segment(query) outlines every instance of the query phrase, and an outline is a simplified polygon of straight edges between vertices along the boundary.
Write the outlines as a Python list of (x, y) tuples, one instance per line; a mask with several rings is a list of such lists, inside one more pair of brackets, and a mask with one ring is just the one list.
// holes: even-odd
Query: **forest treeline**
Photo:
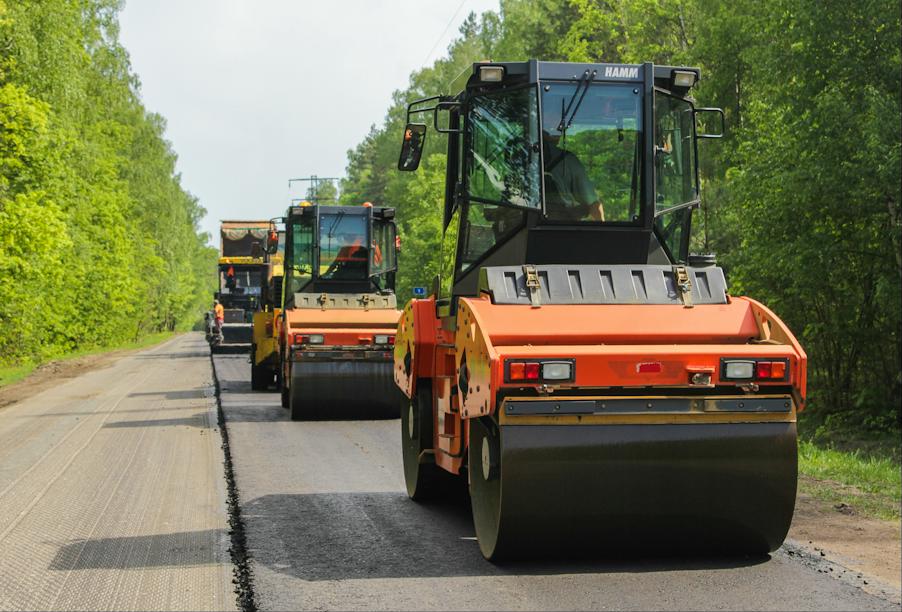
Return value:
[(216, 254), (197, 227), (204, 211), (183, 187), (175, 170), (176, 157), (164, 135), (164, 118), (147, 111), (140, 101), (138, 80), (131, 71), (128, 56), (118, 40), (118, 0), (0, 0), (0, 366), (41, 360), (74, 350), (120, 344), (154, 332), (189, 327), (197, 320), (213, 289)]
[(474, 61), (531, 59), (700, 66), (702, 78), (693, 94), (699, 105), (724, 107), (727, 123), (725, 139), (700, 143), (704, 209), (693, 219), (696, 251), (714, 251), (727, 273), (733, 295), (750, 295), (774, 309), (798, 335), (809, 355), (809, 413), (836, 432), (898, 431), (902, 398), (902, 251), (900, 244), (900, 145), (902, 141), (900, 63), (900, 6), (896, 0), (829, 2), (802, 0), (501, 0), (500, 11), (469, 16), (445, 57), (412, 74), (408, 89), (397, 92), (383, 122), (351, 151), (341, 198), (348, 203), (368, 201), (397, 207), (403, 247), (398, 288), (404, 301), (414, 286), (429, 286), (452, 250), (440, 240), (445, 161), (444, 139), (431, 131), (418, 173), (399, 173), (396, 168), (407, 103), (419, 97), (448, 92), (449, 83)]

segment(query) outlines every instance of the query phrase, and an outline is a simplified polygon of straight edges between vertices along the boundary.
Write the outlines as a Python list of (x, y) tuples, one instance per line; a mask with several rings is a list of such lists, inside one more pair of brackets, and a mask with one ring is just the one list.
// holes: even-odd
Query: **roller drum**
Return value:
[(291, 379), (289, 404), (292, 420), (331, 420), (396, 418), (399, 414), (399, 392), (393, 380), (391, 361), (353, 361), (325, 360), (321, 361), (298, 361), (291, 364)]
[(485, 417), (471, 422), (469, 456), (470, 486), (477, 537), (484, 557), (494, 559), (555, 554), (587, 553), (596, 556), (623, 552), (656, 555), (678, 553), (764, 554), (780, 547), (788, 531), (794, 510), (797, 480), (796, 423), (589, 425), (500, 425)]

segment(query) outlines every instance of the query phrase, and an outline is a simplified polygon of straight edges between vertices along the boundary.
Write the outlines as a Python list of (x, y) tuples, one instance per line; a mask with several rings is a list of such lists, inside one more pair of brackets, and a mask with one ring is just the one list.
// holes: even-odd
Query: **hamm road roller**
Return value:
[(409, 496), (417, 501), (454, 484), (448, 473), (468, 478), (476, 535), (483, 555), (489, 559), (581, 552), (597, 555), (617, 550), (686, 554), (691, 551), (762, 555), (781, 546), (793, 515), (797, 478), (796, 416), (805, 403), (807, 354), (777, 315), (751, 298), (730, 296), (723, 271), (710, 255), (689, 255), (693, 215), (700, 205), (697, 140), (722, 134), (723, 111), (696, 107), (688, 93), (699, 79), (699, 69), (652, 65), (579, 64), (531, 62), (476, 64), (462, 75), (454, 94), (422, 99), (409, 106), (398, 169), (416, 170), (430, 123), (448, 138), (444, 222), (449, 249), (456, 249), (452, 270), (436, 281), (437, 294), (407, 303), (399, 322), (394, 351), (394, 380), (403, 392), (401, 410), (404, 472)]
[(285, 218), (285, 251), (283, 273), (282, 309), (278, 323), (282, 402), (289, 409), (293, 420), (333, 420), (351, 418), (385, 418), (398, 415), (398, 392), (392, 378), (392, 347), (399, 317), (394, 290), (397, 261), (397, 236), (393, 209), (366, 204), (359, 206), (327, 206), (302, 202), (299, 206), (290, 207)]

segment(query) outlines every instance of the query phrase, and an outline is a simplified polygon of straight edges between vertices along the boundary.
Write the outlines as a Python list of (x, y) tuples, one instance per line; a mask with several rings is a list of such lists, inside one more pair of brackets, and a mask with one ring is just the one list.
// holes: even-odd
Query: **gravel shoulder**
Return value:
[(15, 391), (25, 398), (0, 410), (0, 576), (0, 609), (235, 610), (222, 461), (208, 349), (201, 334), (186, 334), (147, 351), (92, 357), (81, 371), (69, 369), (65, 375), (43, 372), (18, 384), (35, 383), (40, 389)]

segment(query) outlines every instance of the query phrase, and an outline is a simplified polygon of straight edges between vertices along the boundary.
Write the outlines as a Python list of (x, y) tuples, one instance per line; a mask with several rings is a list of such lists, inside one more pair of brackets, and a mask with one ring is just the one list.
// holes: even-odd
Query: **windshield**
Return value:
[(367, 238), (368, 216), (338, 212), (320, 215), (320, 234), (319, 238), (320, 256), (320, 277), (324, 279), (343, 280), (359, 280), (367, 278), (369, 253), (370, 251)]
[(470, 106), (468, 120), (470, 131), (469, 140), (468, 183), (470, 199), (492, 204), (506, 204), (530, 208), (540, 208), (538, 112), (535, 89), (530, 87), (496, 93), (474, 98)]
[(565, 83), (545, 83), (542, 88), (542, 133), (546, 216), (553, 221), (576, 221), (636, 222), (640, 219), (639, 192), (642, 150), (642, 92), (636, 85), (594, 84), (588, 86)]
[(245, 266), (239, 265), (225, 264), (220, 266), (220, 289), (222, 294), (239, 295), (260, 295), (262, 280), (262, 274), (259, 266)]

